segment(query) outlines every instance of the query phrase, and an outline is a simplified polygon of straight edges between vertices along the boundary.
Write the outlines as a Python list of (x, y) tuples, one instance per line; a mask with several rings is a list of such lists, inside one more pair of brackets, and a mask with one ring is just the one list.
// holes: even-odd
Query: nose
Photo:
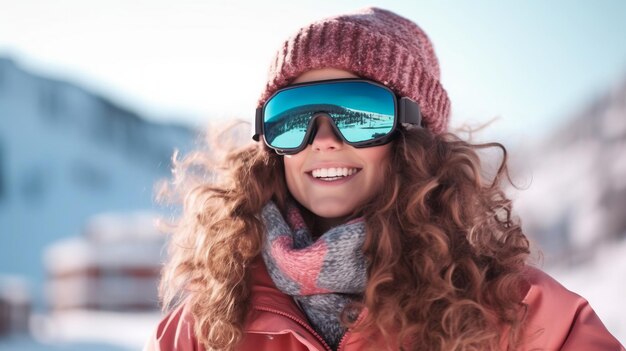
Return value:
[(332, 127), (330, 117), (323, 115), (320, 116), (315, 119), (316, 131), (312, 142), (312, 146), (313, 150), (320, 151), (324, 151), (335, 150), (339, 149), (343, 146), (343, 142), (341, 138), (337, 135)]

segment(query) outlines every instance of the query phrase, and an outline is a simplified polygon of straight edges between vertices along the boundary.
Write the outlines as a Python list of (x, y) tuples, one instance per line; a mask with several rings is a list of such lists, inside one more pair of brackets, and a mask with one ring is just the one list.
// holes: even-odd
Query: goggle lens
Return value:
[(393, 131), (396, 121), (396, 98), (392, 91), (382, 86), (367, 82), (358, 81), (354, 82), (332, 82), (321, 84), (294, 86), (281, 90), (270, 98), (265, 105), (263, 122), (265, 139), (270, 146), (280, 149), (297, 149), (303, 144), (311, 121), (317, 114), (324, 113), (331, 118), (344, 139), (349, 143), (356, 144), (382, 138), (386, 136)]

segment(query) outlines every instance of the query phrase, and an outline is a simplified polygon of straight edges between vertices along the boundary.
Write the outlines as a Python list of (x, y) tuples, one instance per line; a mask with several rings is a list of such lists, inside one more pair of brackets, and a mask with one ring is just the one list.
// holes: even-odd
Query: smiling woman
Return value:
[[(298, 203), (319, 217), (313, 224), (313, 235), (317, 237), (329, 229), (346, 221), (356, 208), (361, 207), (376, 194), (380, 191), (382, 184), (387, 177), (391, 148), (391, 144), (365, 148), (356, 148), (345, 144), (333, 131), (329, 117), (321, 114), (315, 122), (316, 133), (312, 141), (305, 149), (294, 155), (286, 155), (284, 159), (285, 177), (288, 190)], [(329, 68), (324, 68), (305, 72), (294, 80), (294, 84), (305, 82), (342, 78), (353, 78), (358, 77), (347, 71)]]
[[(257, 105), (255, 143), (229, 152), (221, 165), (208, 161), (210, 156), (199, 152), (176, 162), (174, 188), (169, 189), (175, 198), (184, 199), (184, 211), (173, 229), (169, 260), (163, 271), (160, 294), (167, 313), (146, 345), (146, 350), (498, 350), (623, 350), (583, 298), (567, 290), (543, 272), (527, 265), (529, 243), (500, 185), (508, 177), (506, 147), (497, 143), (473, 145), (448, 132), (450, 101), (440, 82), (439, 64), (430, 39), (418, 25), (392, 12), (377, 8), (326, 18), (303, 27), (283, 43), (269, 69), (269, 79)], [(370, 87), (376, 96), (390, 96), (385, 107), (392, 112), (390, 130), (370, 132), (380, 117), (379, 103), (363, 99), (354, 82)], [(485, 177), (478, 151), (493, 146), (505, 154), (494, 177)], [(216, 181), (186, 182), (199, 169), (217, 174)], [(361, 113), (348, 121), (338, 112), (349, 109)], [(291, 136), (284, 141), (275, 141), (283, 132)], [(308, 99), (293, 98), (310, 94)]]

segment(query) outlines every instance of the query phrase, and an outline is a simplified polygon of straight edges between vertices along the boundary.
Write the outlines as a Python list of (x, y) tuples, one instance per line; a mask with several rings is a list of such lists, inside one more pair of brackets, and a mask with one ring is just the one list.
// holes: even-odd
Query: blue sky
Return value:
[(256, 101), (263, 87), (267, 68), (273, 53), (284, 39), (300, 26), (323, 17), (371, 5), (387, 8), (413, 20), (425, 30), (433, 41), (441, 65), (442, 81), (452, 100), (452, 127), (468, 123), (472, 125), (498, 118), (486, 131), (487, 136), (512, 142), (521, 142), (542, 134), (626, 78), (626, 2), (622, 1), (462, 1), (336, 1), (326, 0), (287, 2), (275, 0), (261, 1), (174, 1), (156, 0), (146, 1), (112, 0), (18, 1), (0, 0), (0, 55), (11, 56), (27, 68), (39, 73), (73, 81), (103, 94), (154, 119), (179, 121), (199, 125), (235, 117), (252, 121)]

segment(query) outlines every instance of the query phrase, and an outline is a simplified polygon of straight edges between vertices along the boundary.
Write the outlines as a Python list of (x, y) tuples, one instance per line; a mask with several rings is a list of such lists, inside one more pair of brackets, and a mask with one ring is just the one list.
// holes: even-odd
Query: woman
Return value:
[[(499, 184), (506, 175), (506, 149), (498, 143), (472, 145), (447, 132), (450, 102), (441, 84), (438, 62), (428, 36), (414, 23), (385, 9), (369, 8), (357, 12), (324, 19), (299, 29), (278, 51), (257, 108), (255, 143), (229, 153), (218, 168), (194, 154), (177, 165), (177, 176), (186, 176), (200, 165), (216, 178), (184, 188), (184, 210), (170, 243), (171, 257), (164, 270), (160, 293), (168, 312), (145, 347), (149, 350), (489, 350), (516, 349), (619, 350), (624, 348), (608, 332), (585, 300), (563, 288), (546, 274), (525, 265), (530, 247)], [(505, 156), (494, 178), (486, 180), (476, 150), (487, 147), (500, 147)]]

